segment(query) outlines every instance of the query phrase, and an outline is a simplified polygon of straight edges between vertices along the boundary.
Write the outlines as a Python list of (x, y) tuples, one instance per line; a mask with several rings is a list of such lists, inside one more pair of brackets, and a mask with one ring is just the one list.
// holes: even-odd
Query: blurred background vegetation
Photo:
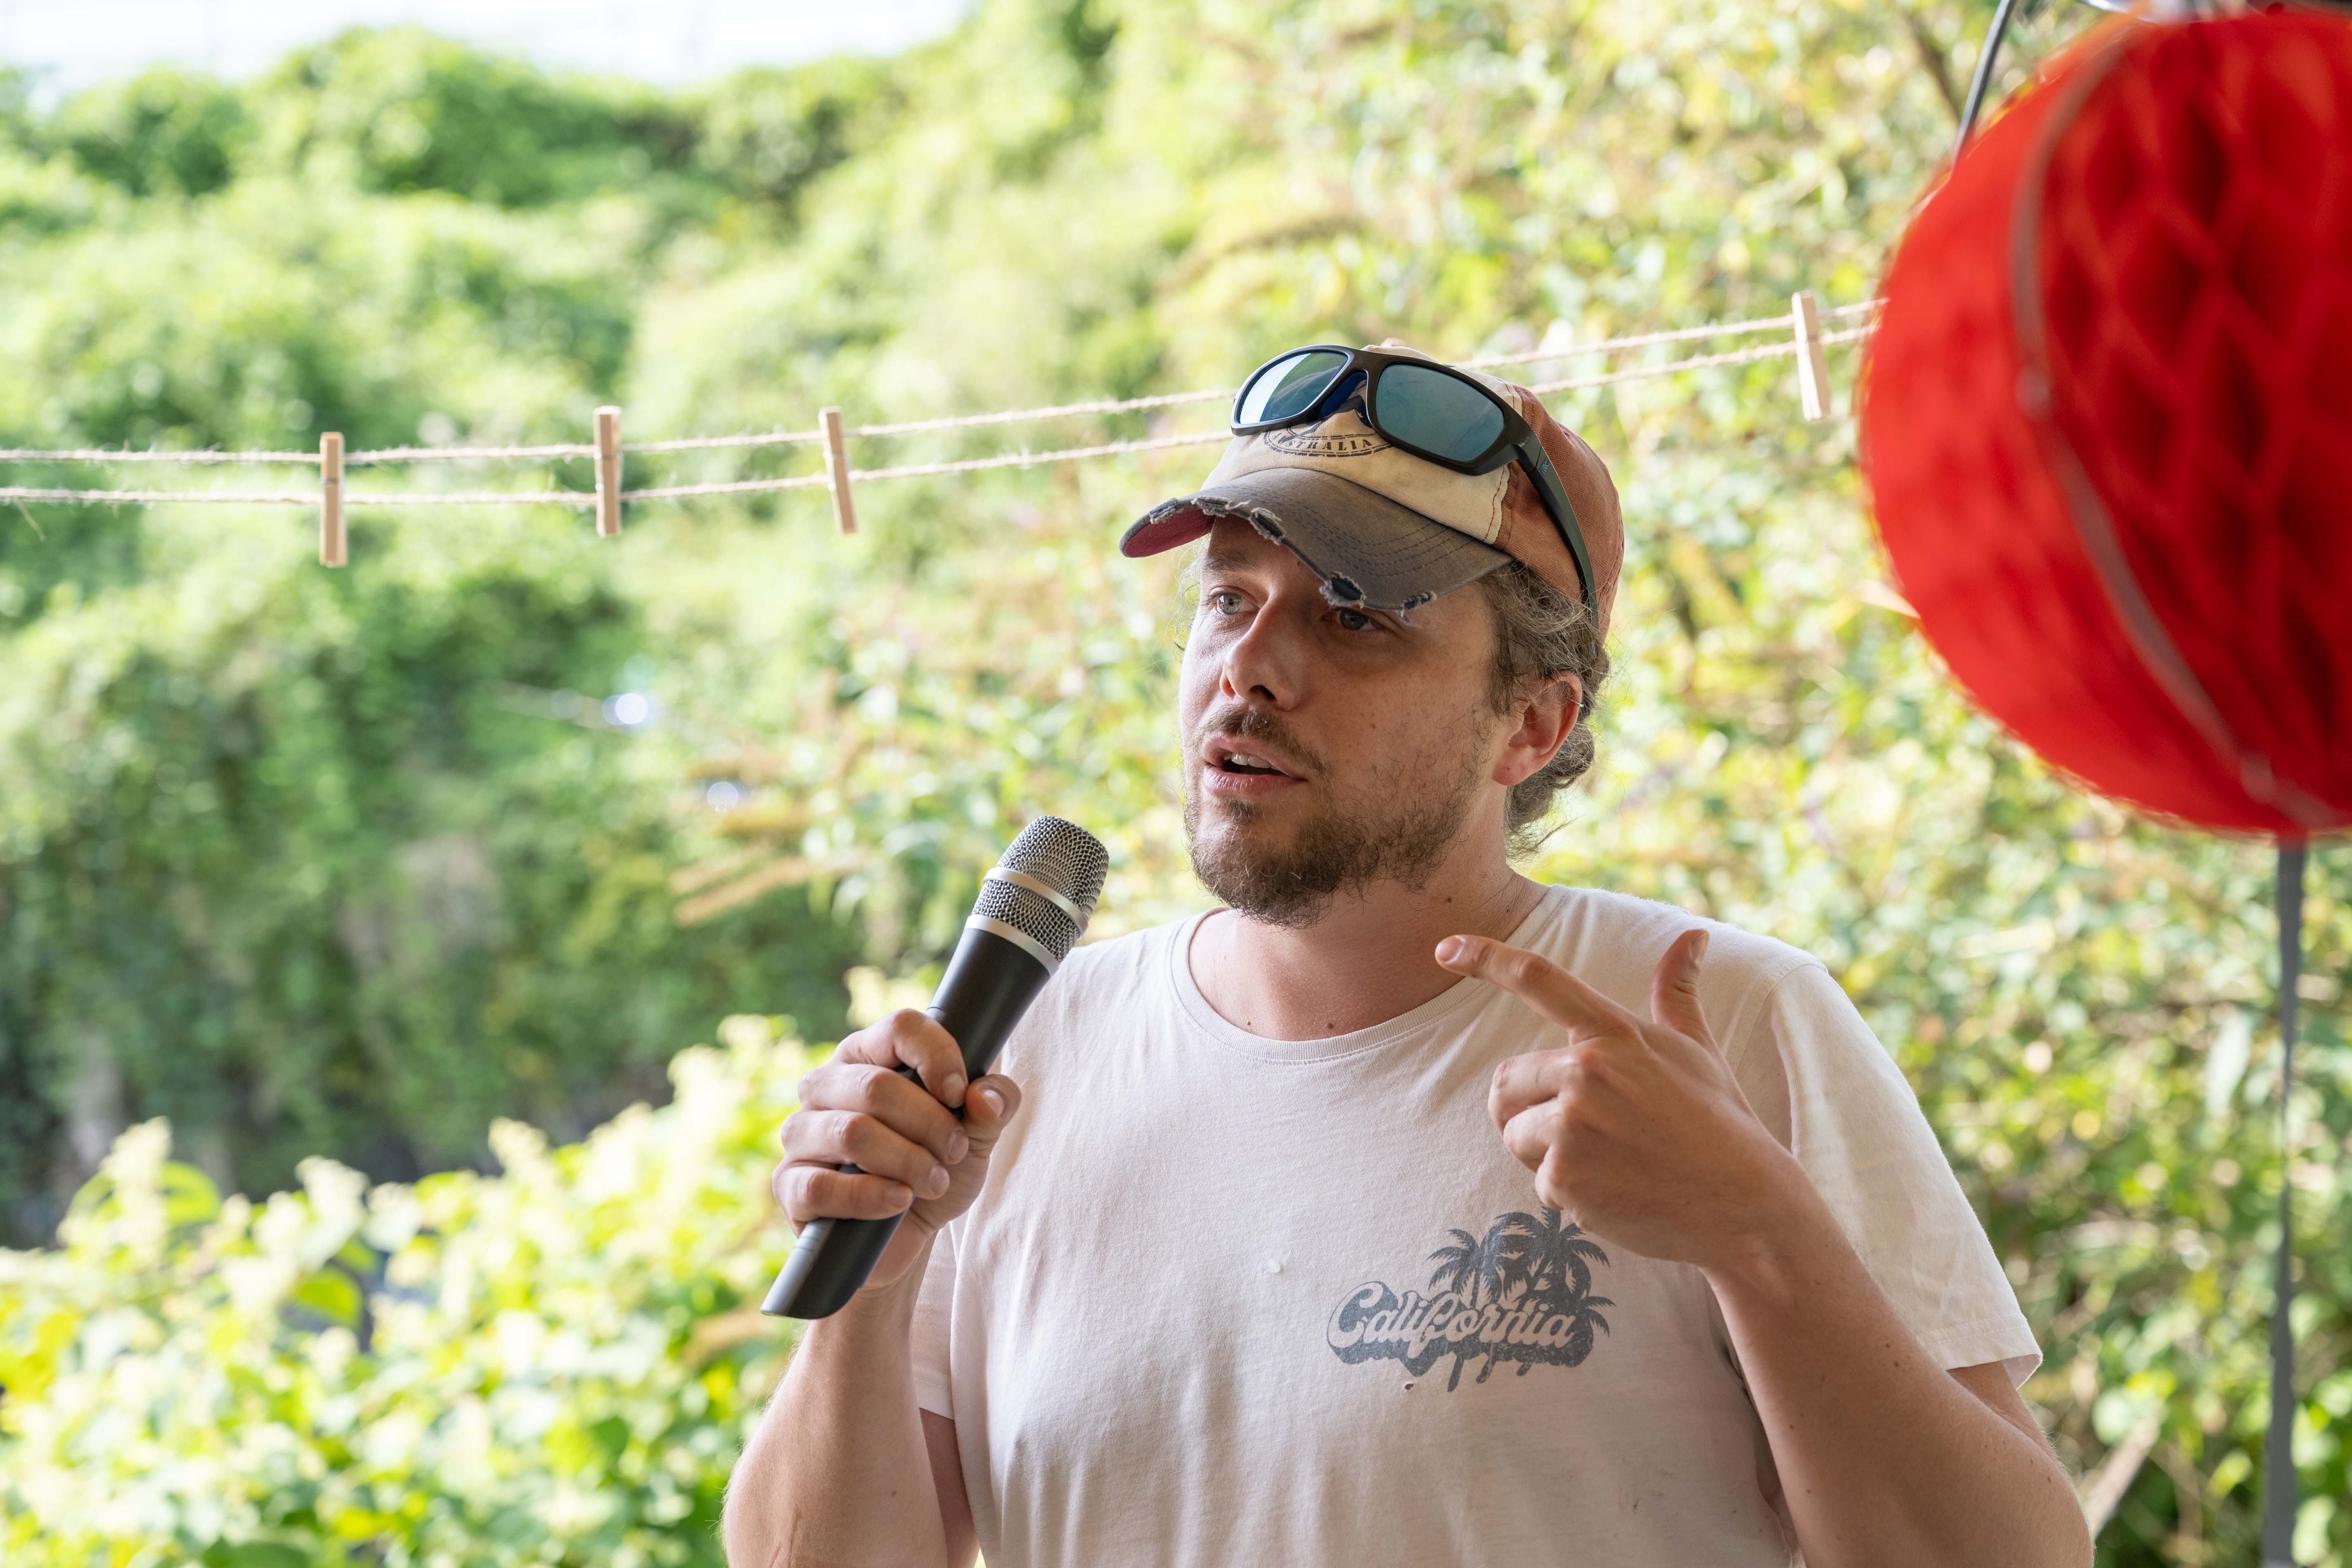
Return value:
[[(808, 1041), (923, 991), (995, 848), (1041, 808), (1095, 826), (1115, 851), (1098, 936), (1197, 908), (1176, 812), (1171, 567), (1117, 559), (1116, 529), (1206, 468), (1203, 449), (859, 489), (862, 531), (838, 538), (816, 493), (635, 508), (615, 542), (559, 508), (355, 510), (349, 570), (320, 570), (306, 511), (214, 506), (0, 510), (0, 1550), (26, 1563), (714, 1563), (718, 1488), (789, 1342), (751, 1309), (783, 1245), (762, 1174)], [(1306, 339), (1403, 340), (1452, 357), (1784, 311), (1791, 289), (1859, 300), (1947, 148), (1989, 4), (1423, 0), (987, 0), (949, 37), (892, 58), (741, 71), (689, 92), (562, 75), (410, 30), (347, 33), (237, 85), (163, 69), (48, 102), (0, 79), (0, 447), (297, 447), (583, 439), (595, 405), (620, 402), (630, 439), (887, 419), (1227, 385), (1269, 352)], [(2041, 1333), (2047, 1361), (2025, 1391), (2083, 1481), (2106, 1565), (2253, 1562), (2276, 1193), (2294, 1184), (2302, 1259), (2301, 1560), (2352, 1564), (2351, 1130), (2352, 876), (2340, 846), (2315, 855), (2295, 1148), (2279, 1147), (2269, 847), (2177, 833), (2074, 795), (1962, 704), (1883, 582), (1844, 418), (1804, 424), (1785, 359), (1557, 398), (1620, 478), (1630, 540), (1600, 766), (1531, 869), (1669, 900), (1811, 948), (1842, 978), (1916, 1086)], [(866, 466), (1216, 427), (1214, 406), (861, 443)], [(288, 486), (301, 471), (10, 465), (8, 484)], [(806, 448), (630, 461), (630, 484), (803, 471)], [(355, 469), (351, 489), (540, 487), (545, 468)], [(2021, 61), (2082, 25), (2054, 7), (2028, 21)]]

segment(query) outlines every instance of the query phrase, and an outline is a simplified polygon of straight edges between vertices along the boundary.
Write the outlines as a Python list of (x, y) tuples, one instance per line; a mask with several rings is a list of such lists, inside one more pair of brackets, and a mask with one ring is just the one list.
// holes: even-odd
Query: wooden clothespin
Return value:
[(615, 405), (600, 406), (594, 411), (595, 486), (597, 500), (597, 531), (601, 537), (617, 537), (621, 531), (620, 477), (621, 473), (620, 408)]
[(856, 531), (856, 520), (850, 490), (850, 468), (840, 408), (827, 407), (820, 412), (820, 422), (826, 456), (828, 479), (837, 524), (841, 534), (847, 535)]
[(339, 568), (347, 565), (347, 542), (343, 508), (343, 436), (339, 432), (325, 432), (320, 435), (320, 452), (321, 499), (320, 545), (320, 562), (323, 566)]
[(1815, 297), (1810, 290), (1801, 290), (1792, 295), (1792, 310), (1802, 413), (1808, 422), (1826, 418), (1829, 408), (1827, 369)]

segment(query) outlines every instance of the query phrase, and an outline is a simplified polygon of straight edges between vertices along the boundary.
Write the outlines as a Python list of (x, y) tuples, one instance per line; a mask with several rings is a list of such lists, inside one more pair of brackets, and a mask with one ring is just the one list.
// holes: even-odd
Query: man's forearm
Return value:
[(913, 1384), (909, 1338), (916, 1293), (926, 1269), (919, 1258), (893, 1286), (859, 1294), (835, 1315), (811, 1323), (730, 1481), (721, 1534), (730, 1568), (835, 1568), (865, 1564), (949, 1568), (948, 1547)]
[(1959, 1568), (1996, 1563), (2021, 1568), (2082, 1568), (2092, 1561), (2089, 1535), (2063, 1468), (2044, 1440), (2014, 1426), (1930, 1360), (1880, 1291), (1821, 1199), (1799, 1173), (1776, 1223), (1755, 1236), (1738, 1261), (1707, 1270), (1765, 1428), (1809, 1568), (1876, 1568), (1888, 1563)]

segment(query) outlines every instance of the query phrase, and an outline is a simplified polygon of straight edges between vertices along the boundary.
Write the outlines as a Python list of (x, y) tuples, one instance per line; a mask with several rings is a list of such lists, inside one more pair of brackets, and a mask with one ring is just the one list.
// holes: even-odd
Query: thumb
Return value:
[(1652, 1021), (1713, 1047), (1714, 1043), (1698, 998), (1697, 982), (1702, 961), (1710, 939), (1706, 928), (1696, 928), (1679, 936), (1664, 954), (1654, 975), (1651, 1000)]
[(967, 1159), (983, 1162), (1021, 1105), (1021, 1091), (1010, 1078), (992, 1074), (973, 1081), (966, 1096), (963, 1110), (963, 1127), (971, 1146)]
[(977, 1199), (987, 1180), (993, 1150), (1021, 1104), (1021, 1091), (1009, 1078), (991, 1074), (971, 1082), (962, 1103), (962, 1130), (968, 1142), (965, 1155), (950, 1167), (950, 1185), (939, 1196), (918, 1198), (908, 1212), (919, 1230), (934, 1234), (969, 1209)]

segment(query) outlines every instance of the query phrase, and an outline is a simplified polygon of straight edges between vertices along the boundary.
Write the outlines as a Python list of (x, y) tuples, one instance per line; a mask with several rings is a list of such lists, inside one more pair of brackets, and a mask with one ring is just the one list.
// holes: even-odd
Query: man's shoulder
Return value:
[(1168, 984), (1169, 952), (1189, 921), (1181, 920), (1084, 943), (1069, 953), (1056, 973), (1048, 994), (1063, 1009), (1081, 1011), (1113, 1000), (1132, 1000), (1149, 988)]
[(1048, 1065), (1067, 1060), (1068, 1047), (1084, 1045), (1086, 1056), (1098, 1056), (1107, 1037), (1127, 1038), (1176, 1010), (1169, 954), (1187, 922), (1181, 921), (1083, 943), (1070, 952), (1017, 1026), (1005, 1049), (1023, 1071), (1064, 1070)]
[(1184, 917), (1166, 923), (1084, 942), (1073, 950), (1064, 963), (1064, 972), (1072, 978), (1134, 973), (1147, 967), (1165, 952), (1192, 917)]
[(1546, 918), (1539, 931), (1529, 933), (1537, 951), (1578, 973), (1622, 1003), (1646, 1012), (1650, 979), (1665, 950), (1686, 930), (1705, 929), (1709, 939), (1701, 969), (1701, 993), (1712, 1014), (1734, 1021), (1718, 1008), (1748, 1013), (1751, 1004), (1801, 971), (1823, 967), (1811, 953), (1785, 942), (1650, 899), (1599, 889), (1554, 885), (1547, 890)]

